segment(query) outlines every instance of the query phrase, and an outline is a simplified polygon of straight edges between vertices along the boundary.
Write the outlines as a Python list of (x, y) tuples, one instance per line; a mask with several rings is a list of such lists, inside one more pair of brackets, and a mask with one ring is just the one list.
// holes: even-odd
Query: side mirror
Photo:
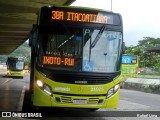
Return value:
[(125, 54), (125, 42), (123, 42), (122, 45), (122, 54)]
[(29, 38), (29, 45), (31, 48), (33, 41), (33, 34), (30, 33)]
[(31, 31), (30, 30), (29, 41), (29, 46), (31, 47), (33, 44), (34, 38), (34, 34), (37, 28), (37, 25), (35, 24), (34, 23)]

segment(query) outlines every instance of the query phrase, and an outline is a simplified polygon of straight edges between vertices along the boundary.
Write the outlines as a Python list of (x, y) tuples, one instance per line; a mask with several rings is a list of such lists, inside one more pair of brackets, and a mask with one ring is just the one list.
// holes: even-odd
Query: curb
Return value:
[(127, 79), (122, 79), (120, 84), (120, 88), (125, 89), (135, 90), (149, 93), (160, 94), (160, 79), (152, 79), (136, 78), (125, 78)]

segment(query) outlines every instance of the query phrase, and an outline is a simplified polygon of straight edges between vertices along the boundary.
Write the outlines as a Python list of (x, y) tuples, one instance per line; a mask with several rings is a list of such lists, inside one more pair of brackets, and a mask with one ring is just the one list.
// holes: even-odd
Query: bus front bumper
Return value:
[(55, 107), (72, 108), (116, 108), (118, 107), (119, 93), (120, 89), (119, 89), (111, 96), (107, 98), (106, 96), (85, 95), (83, 94), (76, 95), (59, 93), (54, 93), (51, 95), (48, 94), (41, 89), (37, 86), (35, 86), (34, 89), (34, 93), (32, 98), (33, 102), (33, 106), (42, 107)]
[(6, 76), (11, 76), (24, 77), (24, 71), (15, 71), (7, 70), (7, 72)]

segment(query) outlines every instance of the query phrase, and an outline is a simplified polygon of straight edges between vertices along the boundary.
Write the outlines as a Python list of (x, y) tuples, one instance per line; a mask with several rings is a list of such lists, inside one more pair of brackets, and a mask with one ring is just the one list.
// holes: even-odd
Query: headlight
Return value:
[(118, 91), (119, 87), (119, 84), (116, 85), (110, 89), (108, 90), (107, 97), (108, 98)]
[(43, 87), (43, 82), (39, 80), (37, 80), (36, 83), (39, 87)]
[(52, 90), (50, 86), (46, 84), (45, 84), (43, 88), (43, 91), (50, 95), (52, 95)]
[(23, 69), (22, 74), (25, 74), (25, 71)]
[(107, 98), (108, 98), (114, 94), (114, 89), (112, 87), (109, 91), (108, 89)]
[(45, 84), (40, 80), (37, 80), (36, 83), (38, 86), (39, 87), (46, 93), (50, 95), (52, 95), (53, 92), (52, 91), (51, 87), (49, 85)]
[(119, 88), (120, 87), (118, 83), (117, 85), (114, 86), (114, 92), (116, 92)]

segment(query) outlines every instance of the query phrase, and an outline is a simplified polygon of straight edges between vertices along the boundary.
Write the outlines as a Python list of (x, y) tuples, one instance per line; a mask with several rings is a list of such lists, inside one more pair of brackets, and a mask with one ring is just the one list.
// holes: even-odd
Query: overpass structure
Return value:
[(32, 25), (36, 23), (37, 14), (36, 16), (36, 14), (40, 7), (44, 6), (53, 5), (69, 5), (75, 1), (77, 0), (0, 0), (0, 55), (8, 54), (15, 50), (16, 48), (26, 41), (29, 36), (30, 30), (32, 29)]
[(149, 52), (153, 52), (160, 53), (160, 46), (157, 47), (145, 49), (145, 51)]

